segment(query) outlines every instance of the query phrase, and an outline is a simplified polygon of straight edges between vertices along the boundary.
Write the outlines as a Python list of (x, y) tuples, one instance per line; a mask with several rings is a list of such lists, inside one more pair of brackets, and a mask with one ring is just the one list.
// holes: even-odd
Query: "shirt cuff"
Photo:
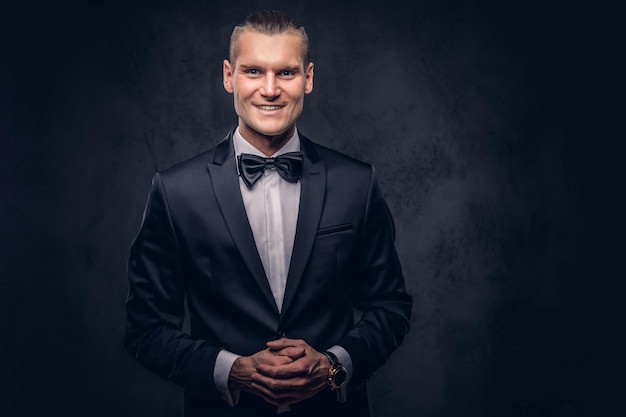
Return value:
[(230, 390), (228, 387), (228, 383), (231, 369), (236, 359), (240, 357), (240, 356), (226, 350), (221, 350), (217, 356), (214, 368), (214, 379), (215, 385), (222, 398), (229, 406), (233, 407), (238, 403), (240, 392), (239, 390)]
[(340, 363), (343, 365), (347, 372), (347, 377), (346, 382), (343, 387), (337, 390), (337, 401), (344, 403), (347, 399), (347, 388), (352, 376), (353, 372), (353, 368), (351, 358), (348, 352), (341, 346), (336, 345), (328, 349), (328, 350), (336, 355)]

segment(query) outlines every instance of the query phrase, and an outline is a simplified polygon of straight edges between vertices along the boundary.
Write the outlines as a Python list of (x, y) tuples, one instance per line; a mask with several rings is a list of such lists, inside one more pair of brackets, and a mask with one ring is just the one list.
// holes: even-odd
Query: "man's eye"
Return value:
[(290, 76), (294, 75), (294, 72), (290, 70), (284, 70), (280, 72), (280, 75), (285, 76)]
[(249, 74), (255, 75), (259, 74), (259, 71), (256, 69), (249, 69), (245, 72)]

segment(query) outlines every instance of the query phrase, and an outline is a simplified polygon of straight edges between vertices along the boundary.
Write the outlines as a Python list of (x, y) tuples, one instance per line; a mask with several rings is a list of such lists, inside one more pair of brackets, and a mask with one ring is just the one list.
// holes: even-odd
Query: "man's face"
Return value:
[(313, 64), (303, 62), (302, 41), (298, 35), (290, 33), (268, 35), (247, 30), (241, 34), (238, 40), (238, 53), (234, 62), (223, 61), (224, 89), (234, 95), (234, 106), (239, 119), (240, 134), (248, 140), (253, 140), (292, 134), (294, 126), (303, 109), (304, 96), (313, 90)]

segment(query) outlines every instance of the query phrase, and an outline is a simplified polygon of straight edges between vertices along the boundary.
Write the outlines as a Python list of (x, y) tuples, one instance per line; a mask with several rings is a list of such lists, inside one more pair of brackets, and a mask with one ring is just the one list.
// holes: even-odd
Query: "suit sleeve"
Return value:
[(126, 304), (125, 348), (135, 357), (137, 361), (163, 378), (174, 382), (187, 389), (198, 392), (207, 392), (216, 390), (213, 378), (214, 365), (219, 349), (202, 340), (193, 339), (181, 329), (184, 316), (184, 275), (179, 244), (171, 217), (165, 190), (161, 176), (157, 173), (153, 179), (152, 186), (144, 214), (140, 230), (131, 247), (128, 268), (129, 289)]
[(355, 284), (353, 296), (353, 306), (362, 312), (361, 318), (339, 344), (345, 348), (350, 355), (353, 365), (352, 387), (358, 388), (369, 378), (374, 371), (384, 364), (390, 355), (403, 341), (408, 331), (412, 305), (412, 298), (406, 291), (401, 265), (395, 247), (395, 233), (393, 219), (380, 191), (376, 178), (375, 171), (372, 169), (363, 223), (357, 238), (359, 242), (355, 256), (357, 260), (353, 271)]

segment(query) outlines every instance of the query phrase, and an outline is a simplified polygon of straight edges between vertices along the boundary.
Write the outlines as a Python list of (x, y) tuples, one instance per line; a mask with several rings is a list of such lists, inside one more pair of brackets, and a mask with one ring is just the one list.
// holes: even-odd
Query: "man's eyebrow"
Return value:
[[(299, 65), (284, 65), (286, 66), (279, 67), (278, 71), (286, 70), (290, 70), (295, 72), (302, 71), (302, 67)], [(262, 67), (263, 66), (257, 65), (253, 65), (241, 64), (238, 66), (244, 69), (257, 69)]]

